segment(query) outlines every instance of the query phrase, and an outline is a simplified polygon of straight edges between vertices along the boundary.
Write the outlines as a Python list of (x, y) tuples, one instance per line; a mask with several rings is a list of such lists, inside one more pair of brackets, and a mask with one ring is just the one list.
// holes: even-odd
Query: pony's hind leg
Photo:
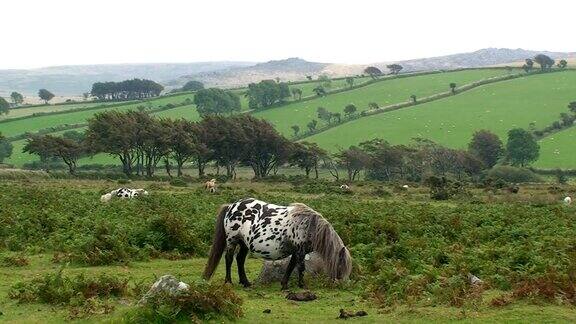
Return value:
[(305, 254), (303, 253), (299, 253), (298, 258), (298, 285), (300, 288), (304, 288), (305, 286), (304, 280), (305, 264)]
[(229, 244), (226, 249), (225, 259), (226, 267), (226, 274), (225, 283), (232, 283), (231, 274), (231, 267), (233, 262), (234, 256), (235, 251), (237, 246), (236, 244)]
[(240, 245), (240, 249), (236, 257), (238, 270), (239, 280), (240, 284), (241, 284), (245, 287), (250, 287), (251, 285), (246, 275), (245, 268), (245, 261), (248, 254), (249, 250), (245, 243), (241, 241)]
[(298, 261), (298, 255), (299, 254), (296, 253), (292, 254), (292, 255), (283, 278), (281, 282), (282, 288), (280, 289), (285, 290), (289, 289), (288, 288), (288, 284), (291, 274), (295, 267)]

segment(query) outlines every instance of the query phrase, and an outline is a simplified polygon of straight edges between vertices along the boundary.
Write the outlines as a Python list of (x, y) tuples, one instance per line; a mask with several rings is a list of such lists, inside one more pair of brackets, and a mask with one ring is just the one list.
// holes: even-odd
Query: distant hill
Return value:
[[(545, 54), (554, 59), (576, 57), (576, 53), (572, 52), (559, 52), (537, 51), (518, 49), (496, 48), (488, 48), (468, 53), (464, 53), (435, 57), (402, 61), (396, 62), (404, 67), (404, 71), (417, 71), (428, 70), (449, 69), (490, 66), (495, 65), (504, 65), (507, 63), (522, 61), (527, 58), (531, 58), (540, 53)], [(386, 63), (377, 63), (376, 65), (385, 69), (385, 66), (391, 62)]]
[(208, 86), (227, 87), (238, 87), (265, 79), (279, 79), (283, 81), (305, 80), (307, 75), (315, 77), (323, 74), (333, 77), (361, 74), (364, 68), (369, 65), (375, 65), (387, 72), (386, 65), (392, 63), (400, 63), (404, 68), (403, 72), (490, 66), (507, 64), (514, 65), (527, 58), (543, 53), (555, 58), (576, 58), (576, 53), (566, 52), (533, 51), (521, 49), (486, 48), (474, 52), (393, 62), (384, 62), (361, 65), (352, 65), (328, 63), (310, 62), (300, 58), (291, 58), (260, 63), (246, 62), (209, 62), (166, 64), (129, 64), (105, 65), (61, 66), (27, 70), (0, 70), (0, 96), (6, 96), (12, 91), (17, 91), (34, 96), (39, 88), (47, 88), (58, 96), (74, 96), (90, 90), (92, 83), (100, 81), (117, 81), (132, 78), (148, 78), (161, 83), (166, 86), (168, 90), (179, 87), (189, 80), (200, 80)]
[(290, 58), (282, 60), (275, 60), (246, 67), (237, 67), (219, 71), (214, 71), (184, 75), (173, 82), (174, 85), (183, 84), (189, 80), (199, 80), (210, 86), (236, 87), (245, 85), (252, 82), (258, 82), (264, 79), (272, 79), (279, 78), (284, 81), (305, 79), (306, 75), (316, 76), (323, 73), (326, 68), (332, 64), (324, 63), (311, 62), (298, 58)]
[(252, 62), (205, 62), (168, 64), (164, 63), (154, 64), (123, 64), (99, 65), (58, 66), (25, 70), (0, 70), (0, 95), (5, 96), (12, 91), (16, 91), (30, 95), (35, 95), (39, 88), (46, 88), (58, 95), (70, 96), (89, 91), (94, 82), (105, 81), (119, 81), (132, 78), (147, 78), (163, 83), (177, 78), (182, 75), (194, 73), (201, 73), (237, 67), (250, 66), (255, 64)]

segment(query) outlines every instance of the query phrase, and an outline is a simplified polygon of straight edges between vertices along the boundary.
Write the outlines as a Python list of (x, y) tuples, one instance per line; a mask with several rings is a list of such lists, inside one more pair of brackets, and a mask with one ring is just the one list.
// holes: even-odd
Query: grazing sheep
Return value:
[(565, 205), (571, 205), (572, 201), (572, 198), (569, 196), (568, 196), (563, 199), (565, 200), (563, 200)]
[(204, 183), (204, 188), (210, 192), (211, 193), (215, 193), (216, 189), (216, 179), (211, 179), (211, 180)]
[(405, 185), (402, 186), (403, 189), (408, 190), (409, 188), (409, 186), (405, 184)]
[(100, 199), (101, 201), (101, 202), (105, 203), (109, 202), (112, 198), (112, 194), (111, 193), (107, 193), (103, 195), (102, 195)]

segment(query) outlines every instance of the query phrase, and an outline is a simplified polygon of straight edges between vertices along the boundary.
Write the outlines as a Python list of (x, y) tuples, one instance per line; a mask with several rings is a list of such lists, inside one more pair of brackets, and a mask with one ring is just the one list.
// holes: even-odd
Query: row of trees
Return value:
[(101, 100), (128, 100), (143, 99), (158, 96), (164, 90), (163, 86), (151, 80), (141, 79), (136, 79), (135, 79), (118, 82), (98, 82), (93, 84), (91, 91), (91, 95)]
[[(291, 93), (287, 83), (281, 82), (277, 82), (273, 80), (264, 80), (257, 83), (253, 83), (249, 84), (248, 89), (245, 95), (248, 99), (250, 108), (253, 109), (264, 108), (283, 101), (291, 95)], [(301, 99), (301, 92), (298, 94)]]
[[(555, 64), (555, 60), (544, 54), (539, 54), (532, 58), (527, 58), (524, 65), (522, 67), (524, 71), (528, 73), (532, 71), (535, 63), (539, 65), (542, 72), (549, 71), (553, 68)], [(559, 68), (562, 69), (566, 68), (568, 64), (566, 60), (562, 59), (555, 65)]]

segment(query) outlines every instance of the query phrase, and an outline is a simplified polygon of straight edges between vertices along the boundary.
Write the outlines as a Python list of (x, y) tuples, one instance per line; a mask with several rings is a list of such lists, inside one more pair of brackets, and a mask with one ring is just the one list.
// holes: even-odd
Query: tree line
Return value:
[(126, 80), (119, 82), (97, 82), (92, 85), (91, 95), (101, 100), (105, 101), (128, 100), (144, 99), (159, 96), (164, 89), (163, 86), (151, 80), (141, 79), (136, 78), (131, 80)]

